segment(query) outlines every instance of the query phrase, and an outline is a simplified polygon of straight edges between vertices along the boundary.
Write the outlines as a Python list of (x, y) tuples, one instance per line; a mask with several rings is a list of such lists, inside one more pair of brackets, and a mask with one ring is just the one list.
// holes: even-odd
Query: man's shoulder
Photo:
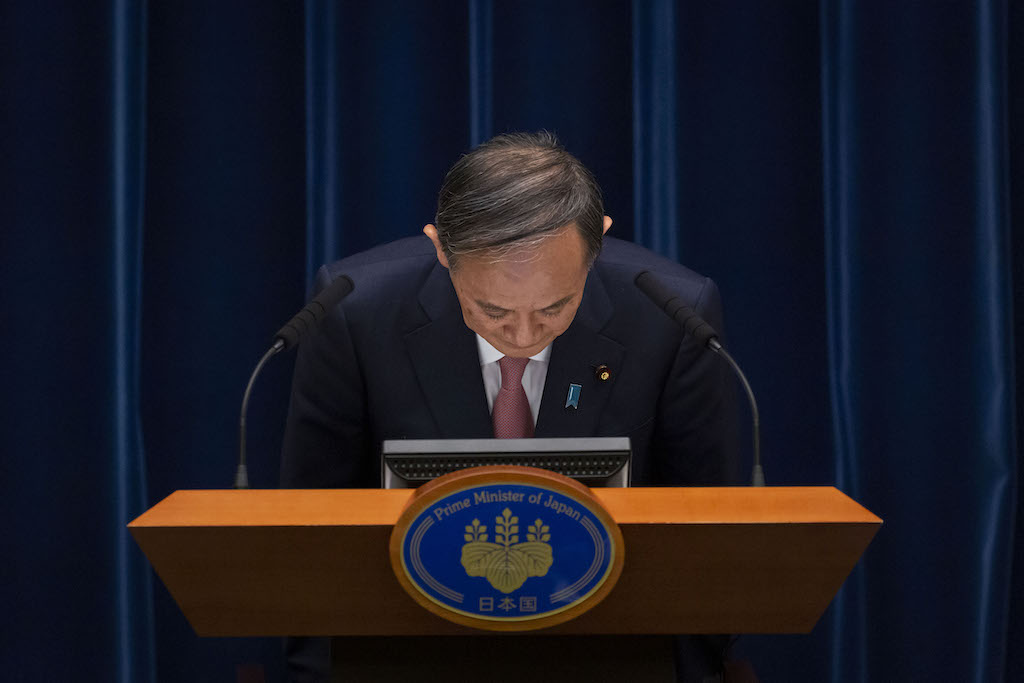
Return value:
[[(425, 266), (434, 267), (436, 257), (434, 246), (426, 236), (418, 235), (379, 245), (326, 265), (324, 269), (332, 280), (342, 273), (351, 276), (366, 273), (381, 273), (420, 270)], [(705, 282), (707, 278), (684, 266), (633, 243), (605, 236), (600, 254), (595, 265), (624, 274), (634, 274), (647, 270), (661, 277), (697, 284)]]
[(436, 259), (433, 245), (426, 236), (420, 235), (401, 239), (371, 248), (326, 265), (322, 268), (332, 279), (342, 274), (352, 276), (363, 274), (398, 272), (411, 269), (416, 270), (426, 265), (432, 266)]
[(437, 258), (431, 242), (424, 236), (415, 236), (380, 245), (322, 266), (317, 273), (313, 292), (320, 291), (343, 274), (354, 282), (354, 291), (346, 300), (348, 307), (362, 303), (369, 304), (385, 299), (403, 299), (412, 298), (437, 265)]
[(422, 308), (422, 291), (432, 277), (437, 277), (435, 270), (440, 267), (430, 240), (424, 236), (406, 238), (377, 246), (322, 266), (317, 273), (313, 292), (321, 291), (340, 276), (346, 276), (353, 282), (353, 289), (338, 309), (343, 310), (351, 334), (366, 333), (392, 328), (401, 329), (422, 324), (425, 320)]
[(689, 268), (638, 245), (614, 238), (606, 237), (603, 243), (602, 250), (595, 264), (605, 278), (609, 278), (631, 284), (639, 273), (646, 271), (651, 273), (667, 286), (695, 303), (702, 298), (706, 290), (715, 286), (709, 278), (696, 272)]

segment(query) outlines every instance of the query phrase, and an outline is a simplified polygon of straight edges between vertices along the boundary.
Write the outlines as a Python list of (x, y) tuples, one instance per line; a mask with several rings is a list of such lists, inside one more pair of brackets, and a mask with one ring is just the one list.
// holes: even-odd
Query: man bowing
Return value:
[[(417, 236), (380, 246), (319, 269), (316, 285), (321, 289), (344, 273), (356, 288), (299, 348), (283, 451), (282, 487), (379, 487), (381, 442), (388, 439), (628, 436), (632, 442), (632, 484), (674, 486), (735, 484), (734, 390), (725, 365), (687, 336), (633, 284), (638, 272), (649, 271), (720, 331), (723, 317), (717, 288), (711, 280), (637, 246), (605, 236), (613, 221), (604, 212), (600, 190), (592, 174), (549, 133), (499, 135), (463, 156), (450, 170), (440, 191), (436, 219)], [(682, 670), (715, 670), (722, 652), (692, 642), (685, 659), (706, 658), (708, 662), (682, 662)], [(299, 656), (292, 671), (313, 660)]]

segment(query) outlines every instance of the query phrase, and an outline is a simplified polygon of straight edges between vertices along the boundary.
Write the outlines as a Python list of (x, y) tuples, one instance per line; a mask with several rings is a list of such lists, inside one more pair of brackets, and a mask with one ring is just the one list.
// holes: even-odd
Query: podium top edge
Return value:
[[(158, 527), (392, 526), (413, 494), (411, 489), (257, 489), (249, 490), (177, 490), (127, 525), (132, 529)], [(619, 524), (881, 524), (882, 520), (835, 488), (827, 487), (788, 487), (599, 488), (592, 491)]]

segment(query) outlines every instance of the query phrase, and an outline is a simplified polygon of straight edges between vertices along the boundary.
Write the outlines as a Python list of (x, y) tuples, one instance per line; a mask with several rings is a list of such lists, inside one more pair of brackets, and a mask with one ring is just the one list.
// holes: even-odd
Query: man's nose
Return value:
[(528, 318), (522, 318), (511, 322), (506, 328), (506, 336), (509, 341), (516, 346), (521, 347), (531, 346), (537, 343), (543, 335), (543, 326)]

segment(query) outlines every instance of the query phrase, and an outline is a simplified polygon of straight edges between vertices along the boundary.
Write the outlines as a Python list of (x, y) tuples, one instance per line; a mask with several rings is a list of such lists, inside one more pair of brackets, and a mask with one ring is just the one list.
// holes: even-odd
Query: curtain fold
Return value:
[[(855, 49), (851, 35), (855, 28), (848, 3), (821, 2), (821, 71), (826, 279), (826, 289), (829, 303), (827, 333), (829, 365), (829, 395), (832, 413), (833, 453), (836, 486), (858, 501), (863, 493), (857, 465), (857, 455), (861, 448), (856, 403), (853, 399), (860, 368), (850, 346), (856, 333), (850, 310), (857, 308), (856, 291), (851, 285), (852, 269), (859, 259), (851, 213), (851, 197), (856, 195), (857, 146), (850, 131), (857, 93), (855, 80), (848, 78), (847, 69)], [(830, 679), (833, 683), (867, 681), (867, 614), (863, 566), (857, 566), (831, 605)]]
[(982, 410), (976, 436), (986, 447), (979, 465), (985, 475), (987, 491), (981, 496), (978, 523), (984, 534), (996, 541), (982, 545), (974, 569), (981, 578), (975, 593), (975, 622), (981, 625), (972, 671), (976, 681), (1000, 678), (1006, 669), (1009, 647), (1009, 610), (1013, 572), (1018, 456), (1016, 449), (1016, 398), (1010, 208), (1008, 97), (1009, 12), (1005, 0), (989, 0), (978, 2), (974, 30), (977, 37), (975, 76), (977, 80), (974, 119), (976, 134), (975, 179), (977, 246), (974, 254), (978, 305), (973, 326), (982, 331), (977, 348), (982, 358), (971, 397)]
[[(441, 3), (364, 3), (311, 0), (305, 4), (307, 204), (307, 280), (321, 264), (396, 238), (415, 234), (434, 218), (437, 192), (449, 164), (469, 146), (471, 105), (469, 28), (470, 12), (466, 1)], [(482, 89), (473, 88), (475, 117), (487, 114)], [(486, 2), (474, 16), (474, 31), (486, 25)], [(475, 54), (473, 64), (484, 57), (486, 37), (480, 35), (480, 54)], [(478, 70), (479, 86), (486, 85), (485, 73)]]
[(306, 0), (305, 9), (306, 204), (306, 290), (311, 289), (317, 268), (340, 257), (342, 248), (341, 233), (338, 229), (339, 203), (345, 199), (340, 184), (342, 151), (339, 139), (339, 70), (337, 66), (337, 3), (331, 0)]
[(155, 681), (155, 652), (151, 573), (147, 563), (124, 526), (147, 508), (146, 472), (139, 401), (140, 393), (140, 364), (143, 208), (145, 179), (146, 2), (115, 0), (112, 10), (113, 37), (111, 125), (112, 157), (110, 185), (113, 241), (110, 259), (113, 275), (109, 300), (113, 305), (114, 329), (111, 392), (113, 447), (113, 501), (117, 508), (117, 523), (110, 532), (117, 534), (115, 582), (118, 663), (116, 681)]
[(492, 137), (493, 117), (492, 111), (493, 101), (493, 9), (492, 0), (468, 0), (469, 22), (468, 26), (469, 56), (469, 77), (470, 125), (469, 146), (474, 147)]
[(674, 260), (679, 259), (679, 234), (681, 228), (678, 213), (680, 190), (677, 177), (677, 155), (682, 151), (677, 148), (676, 131), (678, 127), (676, 77), (676, 54), (677, 50), (675, 2), (671, 0), (652, 0), (648, 2), (634, 2), (632, 6), (633, 75), (632, 90), (633, 120), (633, 162), (634, 240), (660, 254)]
[(1001, 680), (1005, 659), (1015, 495), (1014, 375), (1007, 200), (1006, 54), (1005, 3), (985, 1), (974, 6), (887, 6), (884, 13), (859, 3), (840, 1), (822, 3), (823, 92), (830, 381), (837, 484), (887, 521), (833, 608), (832, 679), (839, 682), (897, 679), (982, 681)]
[(155, 680), (154, 635), (151, 570), (125, 526), (147, 507), (146, 467), (139, 415), (141, 245), (143, 232), (146, 40), (146, 3), (114, 1), (51, 8), (7, 3), (0, 12), (4, 49), (0, 52), (3, 170), (0, 288), (7, 337), (0, 404), (3, 449), (0, 506), (4, 520), (2, 601), (6, 628), (0, 647), (0, 678), (15, 681), (56, 680), (137, 682)]

